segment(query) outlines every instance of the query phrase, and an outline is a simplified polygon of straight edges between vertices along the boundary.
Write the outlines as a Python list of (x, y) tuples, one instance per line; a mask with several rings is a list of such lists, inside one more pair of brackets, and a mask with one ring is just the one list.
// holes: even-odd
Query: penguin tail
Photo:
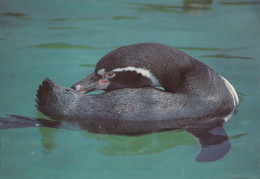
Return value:
[(42, 119), (27, 117), (16, 115), (10, 115), (9, 118), (0, 118), (0, 129), (20, 128), (35, 127), (44, 127), (55, 128), (59, 128), (60, 121), (54, 121), (46, 119)]
[(53, 101), (49, 101), (53, 98), (48, 97), (50, 96), (54, 98), (55, 98), (55, 94), (53, 94), (53, 89), (55, 85), (50, 79), (46, 78), (47, 79), (44, 79), (41, 85), (40, 85), (36, 95), (37, 99), (35, 100), (37, 104), (36, 107), (38, 110), (45, 114), (48, 114), (51, 109), (55, 109), (55, 107), (51, 106), (52, 102)]

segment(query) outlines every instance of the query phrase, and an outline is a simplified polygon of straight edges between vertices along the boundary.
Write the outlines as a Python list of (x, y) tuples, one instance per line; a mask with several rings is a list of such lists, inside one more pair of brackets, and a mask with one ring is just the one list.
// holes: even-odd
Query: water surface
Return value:
[(259, 63), (260, 51), (260, 3), (256, 1), (218, 1), (210, 0), (156, 1), (102, 0), (98, 1), (90, 0), (32, 0), (2, 0), (0, 6), (0, 117), (12, 114), (35, 117), (43, 117), (35, 108), (35, 96), (38, 86), (44, 78), (48, 77), (61, 85), (70, 86), (93, 71), (98, 60), (108, 52), (120, 46), (141, 42), (157, 42), (176, 47), (207, 64), (231, 82), (239, 93), (240, 103), (239, 113), (227, 122), (224, 126), (229, 136), (232, 147), (229, 153), (222, 159), (215, 162), (205, 163), (198, 163), (193, 159), (199, 151), (199, 145), (194, 137), (184, 131), (172, 131), (135, 137), (95, 134), (79, 131), (60, 130), (43, 128), (31, 128), (7, 130), (0, 130), (1, 145), (0, 150), (0, 178), (232, 178), (258, 178), (260, 174), (259, 108), (260, 72)]

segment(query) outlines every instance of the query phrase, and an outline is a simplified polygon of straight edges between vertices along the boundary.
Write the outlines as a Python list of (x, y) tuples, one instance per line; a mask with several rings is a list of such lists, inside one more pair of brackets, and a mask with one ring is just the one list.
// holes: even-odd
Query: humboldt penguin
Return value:
[[(221, 158), (227, 154), (230, 149), (230, 144), (226, 133), (222, 124), (237, 112), (237, 107), (239, 102), (237, 94), (233, 86), (223, 77), (218, 74), (208, 66), (179, 50), (166, 45), (155, 43), (140, 43), (119, 48), (105, 55), (97, 64), (94, 72), (85, 78), (74, 84), (71, 88), (67, 88), (57, 85), (49, 79), (45, 79), (38, 89), (37, 96), (37, 109), (54, 120), (41, 119), (17, 116), (11, 116), (10, 119), (0, 117), (1, 129), (24, 127), (47, 127), (67, 129), (80, 129), (100, 133), (131, 135), (137, 135), (177, 129), (183, 129), (197, 137), (201, 145), (201, 150), (196, 159), (198, 161), (214, 161)], [(97, 90), (102, 90), (106, 93), (96, 94), (84, 94)]]

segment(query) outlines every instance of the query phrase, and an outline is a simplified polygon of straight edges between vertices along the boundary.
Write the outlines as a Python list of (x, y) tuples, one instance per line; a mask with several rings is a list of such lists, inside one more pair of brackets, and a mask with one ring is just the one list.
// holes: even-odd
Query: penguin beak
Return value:
[(101, 85), (105, 82), (103, 80), (94, 73), (91, 74), (85, 78), (81, 80), (72, 86), (71, 88), (78, 92), (82, 93), (83, 94), (93, 91), (97, 90), (101, 90), (103, 86)]

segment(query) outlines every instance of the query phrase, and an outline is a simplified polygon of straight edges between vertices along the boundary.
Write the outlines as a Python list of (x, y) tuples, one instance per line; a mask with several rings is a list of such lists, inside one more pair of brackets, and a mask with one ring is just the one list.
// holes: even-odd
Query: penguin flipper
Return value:
[(59, 128), (60, 122), (58, 121), (53, 121), (45, 119), (39, 119), (35, 118), (27, 117), (16, 115), (12, 115), (8, 117), (10, 118), (0, 118), (0, 129), (20, 128), (35, 127), (46, 127), (55, 128)]
[(201, 149), (199, 153), (196, 157), (197, 162), (209, 162), (218, 160), (224, 157), (229, 151), (231, 147), (228, 136), (225, 130), (222, 125), (214, 128), (196, 129), (198, 128), (190, 129), (186, 129), (186, 131), (190, 133), (198, 139), (201, 146)]

